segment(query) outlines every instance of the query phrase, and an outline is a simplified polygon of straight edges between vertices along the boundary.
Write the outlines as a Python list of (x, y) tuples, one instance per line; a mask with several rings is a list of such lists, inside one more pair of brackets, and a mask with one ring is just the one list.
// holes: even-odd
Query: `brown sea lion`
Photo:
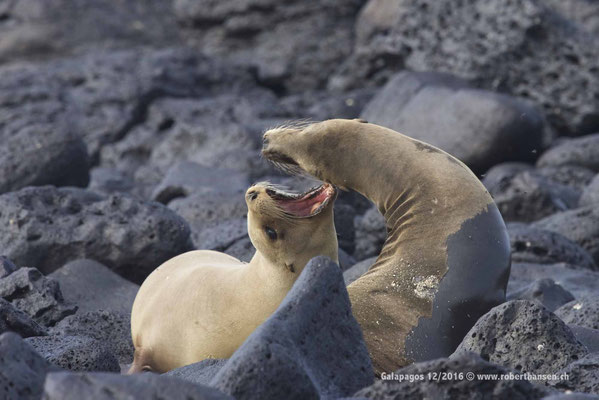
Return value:
[(135, 355), (129, 374), (146, 370), (163, 372), (209, 358), (228, 358), (262, 322), (272, 314), (284, 298), (309, 260), (317, 255), (325, 255), (338, 262), (338, 247), (333, 218), (333, 204), (336, 197), (336, 189), (327, 183), (302, 194), (293, 194), (266, 183), (259, 183), (248, 189), (245, 196), (248, 209), (248, 234), (257, 252), (248, 264), (223, 253), (204, 250), (192, 251), (173, 258), (162, 264), (144, 281), (137, 295), (132, 309), (131, 326)]
[(510, 269), (510, 246), (504, 222), (490, 195), (474, 174), (459, 160), (439, 149), (386, 128), (360, 120), (335, 119), (317, 123), (276, 128), (265, 132), (262, 155), (287, 169), (301, 170), (316, 178), (344, 189), (353, 189), (373, 201), (385, 218), (388, 236), (379, 257), (367, 272), (348, 287), (353, 313), (361, 327), (377, 374), (393, 371), (412, 362), (449, 356), (479, 317), (505, 300), (505, 291)]

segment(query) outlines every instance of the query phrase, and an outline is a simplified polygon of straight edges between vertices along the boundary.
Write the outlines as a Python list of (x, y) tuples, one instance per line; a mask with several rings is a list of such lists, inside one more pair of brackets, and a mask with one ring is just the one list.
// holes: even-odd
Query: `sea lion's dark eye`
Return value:
[(266, 233), (271, 240), (276, 240), (277, 238), (277, 234), (275, 230), (267, 226), (263, 228), (264, 229)]

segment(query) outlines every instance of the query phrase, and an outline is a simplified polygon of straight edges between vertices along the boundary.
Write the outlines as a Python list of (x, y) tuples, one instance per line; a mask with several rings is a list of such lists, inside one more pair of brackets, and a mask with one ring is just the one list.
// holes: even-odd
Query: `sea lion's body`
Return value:
[(446, 356), (452, 352), (479, 317), (492, 307), (504, 301), (510, 266), (509, 241), (504, 223), (491, 197), (475, 175), (462, 163), (443, 151), (384, 127), (355, 120), (331, 120), (298, 128), (286, 127), (266, 132), (263, 154), (274, 161), (296, 166), (323, 181), (348, 189), (353, 189), (373, 201), (385, 218), (389, 236), (378, 258), (370, 270), (348, 287), (353, 313), (361, 327), (377, 373), (393, 371), (412, 362)]
[[(205, 250), (192, 251), (170, 259), (155, 270), (142, 284), (134, 302), (131, 319), (131, 328), (135, 354), (130, 373), (146, 370), (163, 372), (209, 358), (228, 358), (256, 328), (273, 313), (289, 291), (309, 259), (318, 255), (325, 255), (337, 261), (337, 241), (333, 223), (332, 206), (335, 190), (326, 188), (319, 194), (303, 201), (291, 199), (291, 211), (305, 211), (305, 218), (290, 218), (279, 209), (271, 196), (284, 196), (265, 185), (258, 185), (249, 189), (246, 198), (248, 205), (248, 230), (257, 252), (248, 264), (223, 253)], [(311, 213), (318, 204), (323, 209), (317, 213)], [(270, 236), (264, 232), (265, 228), (271, 229)]]

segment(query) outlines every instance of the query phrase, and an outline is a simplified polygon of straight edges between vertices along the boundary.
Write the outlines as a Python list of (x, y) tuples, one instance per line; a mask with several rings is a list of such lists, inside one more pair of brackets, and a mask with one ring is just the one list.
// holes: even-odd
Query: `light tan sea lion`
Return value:
[(257, 251), (249, 264), (223, 253), (203, 250), (189, 252), (170, 259), (155, 270), (143, 283), (136, 297), (132, 310), (131, 325), (135, 354), (129, 373), (147, 370), (163, 372), (209, 358), (228, 358), (258, 326), (272, 314), (284, 298), (309, 260), (317, 255), (325, 255), (338, 262), (338, 247), (333, 218), (333, 205), (337, 190), (327, 183), (302, 194), (292, 194), (269, 184), (261, 183), (249, 188), (245, 197), (248, 208), (248, 230), (250, 238)]
[(491, 197), (475, 175), (460, 161), (435, 147), (410, 138), (392, 130), (360, 120), (335, 120), (268, 130), (264, 136), (263, 156), (288, 169), (300, 169), (321, 180), (345, 189), (353, 189), (373, 201), (385, 218), (388, 236), (380, 255), (370, 270), (348, 287), (353, 312), (363, 331), (376, 373), (391, 372), (412, 362), (447, 356), (451, 354), (477, 319), (491, 308), (505, 301), (505, 291), (510, 269), (510, 247), (505, 225)]

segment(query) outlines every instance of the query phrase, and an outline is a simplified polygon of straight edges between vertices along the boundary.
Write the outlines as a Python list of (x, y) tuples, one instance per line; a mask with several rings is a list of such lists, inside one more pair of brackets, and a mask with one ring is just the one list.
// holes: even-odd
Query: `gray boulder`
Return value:
[(489, 190), (503, 217), (507, 221), (516, 221), (529, 222), (537, 220), (557, 212), (576, 208), (580, 195), (580, 191), (568, 186), (556, 183), (532, 171), (523, 171)]
[(591, 205), (561, 212), (551, 215), (533, 223), (533, 227), (556, 232), (577, 243), (586, 250), (593, 258), (596, 264), (599, 264), (599, 208), (595, 205)]
[(550, 382), (550, 385), (560, 390), (567, 390), (586, 393), (590, 393), (599, 395), (599, 353), (594, 353), (588, 355), (581, 359), (572, 363), (560, 371), (558, 374), (567, 374), (567, 379), (561, 379)]
[(108, 1), (36, 0), (30, 1), (19, 0), (10, 2), (2, 9), (4, 22), (0, 28), (0, 63), (20, 59), (33, 59), (46, 58), (76, 52), (92, 47), (115, 48), (139, 45), (148, 45), (161, 46), (176, 41), (178, 37), (177, 26), (174, 14), (169, 3), (158, 0), (146, 1)]
[(547, 166), (536, 168), (536, 173), (549, 179), (554, 182), (571, 187), (579, 191), (583, 191), (585, 187), (589, 184), (595, 175), (595, 172), (585, 167), (574, 165), (561, 165), (559, 166)]
[(586, 346), (590, 353), (599, 352), (599, 330), (576, 325), (568, 324), (568, 326), (579, 342)]
[(599, 92), (599, 77), (595, 72), (599, 65), (598, 53), (599, 45), (593, 37), (545, 5), (543, 1), (519, 0), (507, 3), (503, 0), (470, 0), (457, 3), (451, 0), (406, 0), (387, 2), (386, 7), (376, 11), (381, 0), (369, 0), (375, 5), (368, 21), (359, 21), (358, 26), (368, 25), (367, 34), (359, 36), (353, 55), (345, 60), (329, 83), (329, 88), (340, 89), (378, 85), (399, 70), (436, 71), (450, 73), (473, 82), (477, 87), (494, 90), (529, 99), (542, 108), (552, 126), (561, 134), (573, 133), (584, 134), (596, 132), (599, 127), (599, 108), (596, 97)]
[(373, 265), (376, 260), (376, 257), (370, 257), (359, 262), (355, 264), (351, 267), (343, 272), (344, 281), (347, 286), (364, 274)]
[(206, 400), (233, 400), (233, 398), (211, 388), (188, 382), (176, 378), (149, 373), (128, 376), (106, 373), (64, 373), (52, 373), (47, 376), (43, 389), (43, 399), (48, 400), (77, 400), (86, 399), (103, 400), (126, 399), (158, 399), (181, 400), (199, 399)]
[(510, 240), (513, 262), (522, 262), (544, 264), (549, 264), (561, 262), (569, 263), (593, 270), (598, 270), (597, 266), (590, 254), (578, 244), (558, 233), (545, 230), (522, 224), (507, 224)]
[(540, 279), (551, 279), (568, 291), (573, 294), (575, 298), (599, 292), (599, 272), (590, 270), (574, 265), (565, 263), (547, 264), (541, 264), (514, 262), (511, 267), (510, 276), (508, 283), (507, 292), (512, 293), (525, 287)]
[(53, 371), (58, 371), (59, 369), (49, 363), (43, 358), (29, 345), (15, 333), (9, 332), (0, 335), (0, 398), (7, 400), (39, 400), (43, 391), (44, 381), (47, 373)]
[(37, 269), (33, 268), (22, 267), (8, 276), (0, 279), (0, 297), (8, 301), (16, 308), (25, 313), (36, 322), (43, 326), (52, 326), (67, 316), (75, 313), (78, 308), (70, 303), (65, 302), (58, 282), (53, 279), (43, 276)]
[(10, 303), (2, 298), (0, 298), (0, 334), (10, 331), (18, 334), (22, 337), (41, 336), (47, 335), (47, 330), (36, 322), (27, 314), (16, 308)]
[(546, 128), (543, 116), (531, 105), (512, 97), (491, 92), (469, 88), (468, 84), (454, 77), (427, 72), (402, 72), (392, 78), (368, 104), (360, 116), (367, 121), (388, 127), (409, 136), (440, 148), (461, 160), (476, 171), (484, 171), (494, 165), (504, 161), (533, 161), (535, 157), (533, 151), (542, 148)]
[(508, 186), (510, 181), (518, 174), (525, 171), (533, 170), (533, 166), (527, 163), (519, 162), (503, 162), (505, 163), (500, 163), (492, 167), (483, 174), (481, 176), (483, 185), (491, 192), (497, 192), (502, 190), (502, 188)]
[(583, 191), (580, 198), (579, 204), (582, 208), (582, 206), (588, 206), (595, 205), (597, 208), (597, 204), (599, 204), (599, 173), (594, 178)]
[(584, 29), (588, 32), (595, 35), (599, 34), (599, 9), (594, 0), (544, 0), (544, 3), (561, 14), (569, 20), (580, 25)]
[(182, 197), (187, 197), (192, 194), (199, 193), (219, 192), (224, 193), (236, 194), (243, 198), (243, 193), (249, 184), (248, 174), (227, 169), (210, 168), (193, 162), (182, 162), (175, 165), (169, 169), (161, 183), (155, 188), (152, 197), (153, 199), (164, 204), (168, 204), (171, 200)]
[(243, 262), (249, 262), (255, 254), (256, 250), (248, 237), (243, 237), (232, 244), (222, 251), (223, 252), (238, 259)]
[(116, 356), (120, 364), (127, 364), (132, 362), (133, 358), (134, 348), (131, 336), (131, 324), (130, 314), (123, 314), (113, 311), (100, 310), (83, 313), (79, 313), (65, 318), (51, 329), (50, 333), (54, 335), (75, 336), (85, 336), (96, 340), (106, 345), (110, 352)]
[(82, 259), (70, 262), (48, 275), (60, 284), (65, 301), (78, 305), (78, 314), (101, 310), (109, 310), (124, 314), (130, 314), (133, 303), (138, 290), (139, 286), (121, 277), (103, 265), (93, 260)]
[(199, 232), (197, 231), (192, 233), (192, 238), (196, 247), (196, 248), (220, 251), (224, 251), (238, 241), (248, 238), (247, 223), (247, 218), (237, 218), (235, 219), (229, 219), (219, 223), (206, 224)]
[(533, 300), (538, 302), (550, 311), (554, 311), (563, 305), (575, 299), (573, 295), (551, 279), (547, 278), (545, 279), (538, 280), (519, 290), (508, 294), (506, 298), (508, 300)]
[(478, 320), (455, 351), (454, 356), (466, 352), (473, 352), (480, 354), (482, 358), (494, 363), (512, 368), (520, 372), (537, 373), (554, 373), (571, 363), (585, 356), (588, 352), (585, 346), (578, 342), (568, 327), (557, 317), (537, 302), (525, 300), (513, 300), (495, 307)]
[(361, 216), (357, 216), (354, 221), (355, 229), (355, 248), (354, 257), (359, 261), (363, 260), (370, 257), (377, 256), (380, 252), (387, 236), (387, 232), (385, 220), (376, 207), (371, 207)]
[(232, 356), (212, 380), (210, 384), (238, 399), (254, 398), (271, 399), (281, 398), (298, 399), (326, 397), (331, 398), (348, 395), (363, 387), (372, 383), (374, 376), (369, 356), (359, 327), (351, 313), (351, 307), (339, 267), (325, 257), (316, 257), (309, 262), (282, 303), (272, 316), (253, 332), (239, 349)]
[(505, 381), (477, 379), (468, 379), (469, 374), (509, 374), (513, 370), (487, 362), (474, 353), (464, 353), (448, 358), (444, 358), (423, 362), (415, 363), (391, 373), (387, 373), (384, 378), (354, 394), (355, 398), (407, 400), (419, 398), (428, 399), (465, 399), (500, 398), (517, 400), (538, 399), (553, 392), (549, 389), (532, 383), (524, 379), (520, 380), (514, 379)]
[(595, 294), (581, 297), (565, 304), (556, 310), (555, 314), (568, 324), (574, 324), (580, 326), (599, 330), (599, 295)]
[(363, 4), (363, 0), (295, 0), (282, 3), (275, 0), (257, 0), (243, 1), (229, 0), (214, 2), (198, 2), (191, 0), (176, 0), (175, 10), (181, 24), (187, 27), (187, 34), (191, 42), (207, 53), (227, 57), (236, 63), (252, 66), (256, 71), (258, 81), (280, 92), (321, 88), (337, 65), (352, 51), (354, 17)]
[(169, 209), (157, 203), (141, 201), (129, 196), (116, 194), (107, 197), (81, 189), (46, 187), (26, 188), (19, 191), (0, 195), (0, 225), (7, 233), (0, 236), (0, 251), (8, 256), (16, 263), (22, 265), (35, 265), (44, 273), (52, 272), (69, 261), (82, 258), (92, 258), (106, 265), (128, 279), (140, 282), (155, 268), (168, 259), (193, 248), (189, 237), (189, 228), (185, 221)]
[[(86, 145), (93, 164), (97, 164), (99, 149), (106, 144), (120, 140), (145, 121), (149, 106), (155, 101), (163, 97), (211, 97), (217, 90), (238, 92), (255, 86), (254, 80), (248, 72), (234, 66), (218, 62), (189, 49), (173, 48), (157, 50), (145, 48), (137, 48), (129, 50), (96, 49), (78, 56), (36, 64), (0, 67), (0, 115), (5, 117), (8, 125), (3, 126), (3, 131), (22, 137), (31, 136), (27, 131), (42, 126), (43, 132), (66, 131), (81, 137)], [(33, 155), (28, 157), (43, 159), (43, 152), (50, 151), (45, 147), (37, 149), (35, 140), (25, 148), (34, 150)], [(66, 173), (80, 173), (74, 164), (68, 166)], [(36, 136), (36, 140), (43, 145), (44, 140)], [(72, 25), (67, 25), (71, 33)], [(22, 154), (23, 148), (16, 155)]]
[(599, 172), (599, 133), (576, 138), (563, 140), (543, 153), (537, 161), (537, 167), (556, 166), (566, 166), (564, 165), (584, 167), (593, 171), (596, 173)]
[[(70, 130), (66, 122), (52, 121), (41, 123), (34, 121), (27, 121), (23, 126), (13, 122), (9, 113), (1, 112), (0, 117), (0, 140), (3, 144), (0, 148), (0, 193), (14, 191), (27, 186), (37, 186), (51, 184), (57, 186), (75, 186), (86, 187), (89, 181), (89, 163), (87, 150), (83, 140)], [(3, 98), (3, 86), (0, 81), (0, 111), (5, 108), (16, 99)]]
[(169, 371), (163, 375), (172, 376), (184, 380), (203, 385), (209, 385), (214, 377), (226, 363), (228, 359), (205, 359), (205, 360)]
[(11, 260), (4, 256), (0, 256), (0, 278), (3, 278), (7, 276), (18, 269), (15, 265)]
[(44, 336), (40, 337), (31, 337), (24, 340), (39, 353), (44, 358), (52, 364), (71, 371), (93, 371), (120, 372), (120, 367), (117, 359), (106, 344), (97, 340), (84, 336)]
[(130, 193), (134, 187), (134, 183), (133, 179), (123, 172), (113, 168), (101, 167), (95, 167), (90, 172), (90, 182), (88, 186), (89, 190), (99, 193), (107, 194), (118, 193)]

